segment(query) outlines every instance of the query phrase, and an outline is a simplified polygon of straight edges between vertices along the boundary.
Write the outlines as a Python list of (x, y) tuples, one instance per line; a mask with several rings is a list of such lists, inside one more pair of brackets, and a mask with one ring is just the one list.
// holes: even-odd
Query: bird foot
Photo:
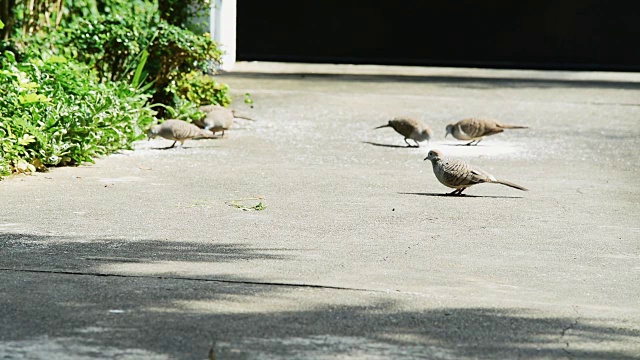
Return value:
[(460, 189), (457, 189), (451, 192), (446, 194), (446, 195), (455, 196), (464, 196), (466, 195), (461, 193), (466, 189), (464, 188)]

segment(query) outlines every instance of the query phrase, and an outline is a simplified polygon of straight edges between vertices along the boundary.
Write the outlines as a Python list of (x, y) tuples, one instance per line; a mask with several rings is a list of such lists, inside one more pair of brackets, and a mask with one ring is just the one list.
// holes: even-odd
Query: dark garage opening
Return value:
[(562, 69), (640, 71), (640, 47), (637, 40), (640, 35), (640, 1), (566, 0), (489, 1), (467, 0), (448, 1), (414, 0), (383, 1), (337, 0), (313, 1), (283, 0), (273, 1), (239, 0), (237, 26), (237, 59), (247, 61), (316, 62), (367, 64), (490, 67), (503, 68)]

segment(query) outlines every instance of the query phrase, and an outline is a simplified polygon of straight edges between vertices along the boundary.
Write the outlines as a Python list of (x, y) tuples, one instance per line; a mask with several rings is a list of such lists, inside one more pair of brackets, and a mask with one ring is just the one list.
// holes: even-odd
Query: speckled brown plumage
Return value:
[(504, 131), (504, 129), (524, 129), (529, 127), (523, 126), (503, 124), (495, 120), (490, 119), (472, 118), (466, 119), (447, 125), (446, 130), (447, 132), (445, 136), (450, 134), (459, 140), (472, 140), (466, 145), (476, 144), (480, 142), (484, 136), (488, 136), (500, 133)]
[(431, 150), (428, 155), (424, 160), (430, 160), (432, 164), (433, 170), (436, 177), (442, 184), (448, 187), (457, 189), (450, 194), (460, 195), (466, 188), (476, 184), (485, 183), (496, 183), (504, 185), (524, 191), (528, 191), (526, 188), (510, 182), (496, 179), (495, 177), (483, 170), (474, 167), (468, 163), (457, 159), (449, 159), (444, 157), (441, 151), (437, 150)]

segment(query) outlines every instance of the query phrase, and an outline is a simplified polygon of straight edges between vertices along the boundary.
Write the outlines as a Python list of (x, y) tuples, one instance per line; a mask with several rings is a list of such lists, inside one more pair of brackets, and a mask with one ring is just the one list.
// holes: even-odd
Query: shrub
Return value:
[[(197, 71), (202, 74), (215, 72), (215, 66), (220, 63), (222, 52), (208, 34), (198, 35), (186, 29), (171, 24), (158, 18), (157, 8), (150, 5), (145, 8), (139, 5), (138, 12), (112, 12), (79, 19), (69, 24), (57, 47), (71, 52), (73, 57), (88, 64), (96, 69), (102, 79), (129, 81), (140, 60), (140, 54), (144, 51), (148, 52), (144, 73), (148, 81), (152, 82), (154, 95), (151, 102), (172, 105), (174, 97), (169, 86), (174, 82), (186, 83), (182, 75)], [(208, 102), (228, 103), (224, 95), (217, 95)], [(188, 78), (196, 82), (194, 86), (209, 85), (192, 75)], [(225, 91), (219, 84), (216, 91)]]
[(201, 73), (208, 72), (214, 72), (215, 65), (220, 63), (222, 52), (208, 34), (197, 35), (187, 30), (162, 22), (157, 26), (157, 34), (149, 49), (150, 54), (148, 64), (145, 69), (149, 74), (149, 78), (153, 80), (156, 88), (156, 93), (153, 101), (167, 104), (174, 98), (168, 88), (172, 81), (179, 80), (182, 76), (195, 70)]
[(68, 28), (64, 30), (65, 35), (60, 38), (58, 48), (67, 49), (68, 54), (96, 69), (99, 77), (104, 80), (127, 80), (136, 64), (136, 59), (141, 52), (148, 47), (151, 41), (151, 35), (148, 29), (150, 20), (146, 21), (132, 16), (125, 16), (118, 14), (108, 14), (95, 17), (81, 18), (70, 24)]
[(228, 86), (219, 83), (203, 73), (213, 73), (223, 54), (207, 34), (199, 35), (189, 30), (192, 26), (189, 19), (208, 8), (210, 0), (11, 0), (0, 0), (0, 38), (0, 156), (0, 175), (12, 172), (31, 172), (52, 166), (90, 162), (95, 157), (130, 147), (133, 141), (145, 137), (141, 132), (166, 110), (169, 115), (187, 119), (195, 119), (202, 115), (196, 108), (201, 104), (229, 104)]
[(45, 169), (50, 166), (74, 164), (93, 161), (93, 157), (109, 154), (122, 149), (130, 149), (133, 141), (145, 138), (140, 128), (146, 128), (153, 120), (154, 112), (145, 104), (150, 97), (142, 91), (121, 82), (101, 83), (95, 75), (85, 66), (55, 55), (44, 60), (37, 59), (18, 64), (11, 53), (7, 52), (1, 60), (0, 81), (0, 91), (4, 96), (0, 98), (0, 170), (5, 174), (9, 172), (28, 172)]
[(222, 52), (208, 34), (199, 35), (189, 30), (193, 18), (209, 8), (209, 0), (56, 0), (17, 0), (12, 20), (17, 25), (13, 35), (13, 43), (3, 47), (27, 53), (31, 56), (39, 57), (41, 49), (48, 49), (59, 55), (78, 60), (96, 69), (99, 77), (104, 80), (130, 80), (140, 61), (142, 52), (146, 50), (149, 54), (144, 71), (147, 80), (153, 82), (154, 101), (170, 105), (174, 97), (166, 87), (183, 74), (196, 70), (206, 73), (214, 73), (215, 66), (220, 64)]
[(171, 92), (180, 98), (192, 102), (197, 106), (203, 105), (216, 104), (224, 106), (228, 106), (231, 102), (231, 98), (229, 94), (229, 88), (227, 84), (217, 82), (214, 78), (197, 71), (193, 71), (172, 81), (169, 87)]

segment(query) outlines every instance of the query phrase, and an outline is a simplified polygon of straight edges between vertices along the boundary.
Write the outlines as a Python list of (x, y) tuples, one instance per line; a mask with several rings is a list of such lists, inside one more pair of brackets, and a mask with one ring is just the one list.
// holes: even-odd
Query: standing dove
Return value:
[(455, 159), (449, 159), (444, 157), (441, 151), (435, 149), (428, 152), (428, 156), (423, 160), (430, 160), (432, 164), (434, 173), (437, 179), (445, 186), (456, 189), (448, 195), (461, 195), (466, 188), (476, 184), (485, 183), (496, 183), (508, 186), (523, 191), (528, 191), (528, 189), (508, 181), (498, 180), (490, 174), (463, 161)]
[(429, 141), (433, 133), (429, 126), (426, 125), (423, 121), (409, 117), (396, 117), (391, 120), (387, 124), (376, 127), (375, 129), (390, 127), (400, 134), (404, 136), (404, 141), (410, 147), (414, 147), (406, 139), (411, 139), (416, 143), (416, 147), (420, 147), (419, 142), (425, 141)]
[(468, 118), (446, 126), (446, 133), (445, 137), (450, 134), (458, 140), (472, 140), (465, 145), (472, 145), (475, 141), (475, 146), (481, 141), (483, 137), (500, 133), (504, 131), (504, 129), (525, 129), (529, 127), (524, 126), (501, 124), (500, 122), (490, 119)]
[(160, 136), (169, 140), (174, 140), (174, 143), (168, 148), (173, 148), (178, 140), (182, 146), (185, 140), (196, 138), (217, 138), (214, 134), (208, 131), (202, 129), (192, 124), (182, 120), (173, 119), (165, 120), (162, 124), (150, 127), (147, 131), (148, 140)]
[(241, 118), (249, 120), (255, 120), (248, 117), (237, 115), (234, 110), (229, 109), (219, 105), (206, 105), (198, 108), (199, 111), (205, 113), (205, 117), (200, 120), (194, 121), (194, 124), (199, 127), (214, 133), (220, 131), (224, 137), (224, 131), (230, 128), (235, 118)]

